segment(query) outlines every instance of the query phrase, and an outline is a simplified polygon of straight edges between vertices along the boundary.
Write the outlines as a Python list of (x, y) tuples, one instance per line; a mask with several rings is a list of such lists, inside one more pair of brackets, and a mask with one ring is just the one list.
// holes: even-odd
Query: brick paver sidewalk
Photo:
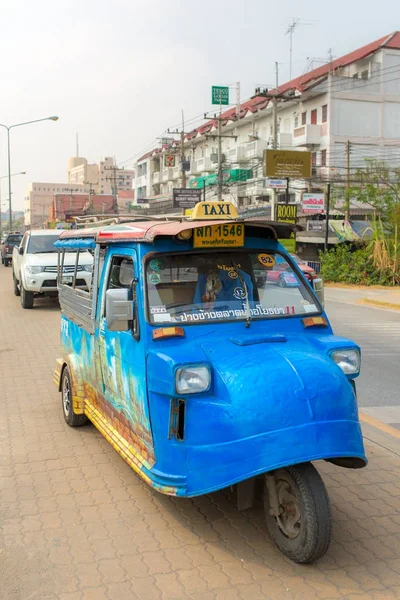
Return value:
[(0, 268), (0, 526), (0, 599), (5, 600), (122, 600), (126, 599), (163, 600), (354, 599), (400, 599), (400, 454), (374, 444), (366, 445), (371, 465), (360, 471), (349, 471), (323, 463), (317, 465), (328, 487), (333, 507), (334, 529), (332, 545), (326, 557), (314, 566), (298, 566), (285, 559), (273, 546), (268, 536), (261, 507), (240, 514), (228, 493), (218, 493), (192, 500), (168, 498), (151, 491), (131, 470), (92, 426), (73, 430), (64, 425), (59, 396), (52, 383), (52, 372), (58, 351), (59, 308), (57, 303), (44, 300), (31, 311), (23, 310), (11, 290), (11, 269)]

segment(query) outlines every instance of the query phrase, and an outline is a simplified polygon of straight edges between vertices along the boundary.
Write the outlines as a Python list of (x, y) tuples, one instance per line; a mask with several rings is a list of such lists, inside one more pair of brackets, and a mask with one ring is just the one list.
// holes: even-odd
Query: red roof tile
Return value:
[[(381, 48), (400, 49), (400, 32), (396, 32), (383, 37), (341, 57), (333, 61), (325, 64), (286, 83), (279, 86), (279, 92), (287, 92), (290, 90), (296, 90), (303, 91), (328, 75), (330, 71), (345, 67), (357, 61), (367, 57)], [(256, 96), (240, 104), (239, 119), (244, 118), (248, 112), (253, 113), (266, 108), (270, 100), (260, 96)], [(217, 127), (217, 120), (210, 120), (203, 124), (186, 135), (187, 140), (193, 139), (197, 135), (202, 135), (209, 132), (213, 127)], [(224, 125), (229, 121), (237, 120), (237, 107), (231, 107), (221, 115), (224, 120), (222, 124)], [(158, 148), (142, 156), (139, 161), (143, 160), (160, 151)]]
[(302, 91), (311, 83), (323, 77), (327, 76), (330, 71), (347, 66), (357, 61), (364, 59), (381, 48), (391, 48), (400, 49), (400, 32), (395, 32), (387, 36), (381, 38), (345, 55), (333, 61), (327, 63), (284, 84), (279, 87), (279, 92), (285, 92), (294, 89)]

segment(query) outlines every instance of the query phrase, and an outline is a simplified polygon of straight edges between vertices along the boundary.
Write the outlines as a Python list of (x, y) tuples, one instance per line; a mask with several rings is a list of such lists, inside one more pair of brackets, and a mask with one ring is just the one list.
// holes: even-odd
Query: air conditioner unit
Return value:
[[(213, 153), (210, 155), (210, 159), (213, 164), (218, 163), (218, 153)], [(221, 155), (222, 159), (222, 162), (225, 162), (226, 160), (226, 155), (224, 154)]]

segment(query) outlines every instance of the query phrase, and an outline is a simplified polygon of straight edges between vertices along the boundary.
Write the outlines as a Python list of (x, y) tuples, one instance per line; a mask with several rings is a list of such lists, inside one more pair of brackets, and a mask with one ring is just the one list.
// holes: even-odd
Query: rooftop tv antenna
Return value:
[(288, 27), (285, 35), (289, 35), (290, 44), (290, 48), (289, 75), (289, 80), (293, 79), (292, 78), (292, 44), (293, 34), (296, 29), (299, 25), (308, 25), (312, 24), (312, 21), (308, 21), (297, 18), (293, 18), (292, 22)]

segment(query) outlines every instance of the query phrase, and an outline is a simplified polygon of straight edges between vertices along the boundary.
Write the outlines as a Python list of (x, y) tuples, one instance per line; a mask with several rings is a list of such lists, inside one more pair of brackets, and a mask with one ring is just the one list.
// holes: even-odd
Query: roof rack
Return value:
[(108, 215), (104, 214), (94, 215), (78, 216), (72, 217), (77, 225), (82, 225), (87, 227), (92, 226), (102, 226), (121, 223), (139, 221), (176, 221), (185, 220), (184, 216), (178, 214), (156, 215), (146, 215), (135, 213), (129, 213), (127, 214), (117, 214), (119, 215), (112, 214)]

